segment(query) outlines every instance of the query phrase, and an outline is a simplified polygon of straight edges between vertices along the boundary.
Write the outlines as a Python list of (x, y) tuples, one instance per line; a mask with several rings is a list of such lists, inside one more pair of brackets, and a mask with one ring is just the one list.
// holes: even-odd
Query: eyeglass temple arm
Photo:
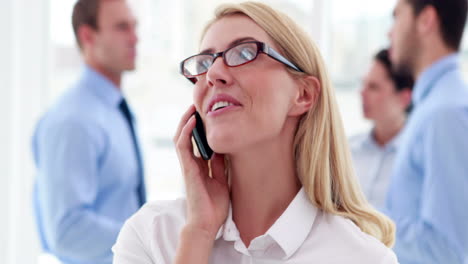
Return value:
[(274, 59), (282, 63), (283, 63), (293, 69), (300, 72), (303, 72), (300, 68), (293, 64), (288, 60), (280, 54), (266, 44), (264, 44), (263, 47), (263, 52), (265, 53)]

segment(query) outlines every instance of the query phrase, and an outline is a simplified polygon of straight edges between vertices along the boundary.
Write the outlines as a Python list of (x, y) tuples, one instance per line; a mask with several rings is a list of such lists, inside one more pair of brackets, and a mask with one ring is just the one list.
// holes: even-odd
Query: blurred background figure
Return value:
[(401, 264), (432, 264), (439, 263), (464, 264), (468, 263), (468, 209), (468, 159), (468, 88), (463, 79), (459, 59), (460, 46), (467, 16), (467, 0), (399, 0), (394, 10), (394, 23), (389, 35), (391, 42), (390, 57), (396, 71), (410, 73), (416, 81), (412, 98), (414, 108), (405, 128), (397, 155), (389, 189), (387, 206), (389, 216), (393, 218), (397, 227), (396, 243), (394, 248)]
[(397, 74), (393, 72), (387, 49), (378, 52), (373, 59), (371, 66), (363, 81), (363, 87), (361, 91), (362, 107), (364, 117), (372, 122), (373, 128), (367, 133), (356, 135), (350, 139), (350, 144), (357, 176), (361, 185), (363, 191), (372, 205), (379, 209), (384, 208), (390, 177), (393, 167), (394, 158), (400, 142), (400, 132), (405, 125), (407, 114), (410, 110), (411, 92), (413, 81), (411, 76), (407, 74)]
[(72, 18), (73, 29), (84, 61), (84, 65), (80, 79), (62, 95), (37, 124), (33, 140), (33, 150), (37, 173), (34, 195), (35, 214), (43, 250), (54, 255), (64, 263), (112, 263), (111, 248), (125, 220), (140, 208), (146, 199), (141, 156), (136, 136), (132, 114), (121, 92), (121, 73), (135, 69), (136, 46), (137, 42), (136, 29), (136, 20), (126, 0), (79, 0), (74, 6)]

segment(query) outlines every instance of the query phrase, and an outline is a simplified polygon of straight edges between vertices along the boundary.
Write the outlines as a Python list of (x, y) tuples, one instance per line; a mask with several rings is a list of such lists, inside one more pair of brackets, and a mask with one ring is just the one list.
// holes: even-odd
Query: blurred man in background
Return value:
[(416, 81), (412, 96), (414, 108), (405, 128), (390, 185), (387, 206), (389, 216), (393, 218), (397, 227), (397, 237), (394, 249), (401, 264), (428, 264), (437, 263), (464, 264), (468, 263), (468, 192), (468, 89), (462, 78), (459, 61), (459, 51), (467, 15), (467, 0), (398, 0), (394, 13), (394, 24), (389, 34), (391, 41), (390, 57), (396, 71), (410, 73)]
[(364, 80), (361, 94), (364, 117), (372, 122), (373, 126), (372, 130), (366, 133), (351, 137), (350, 144), (357, 176), (360, 182), (363, 191), (368, 199), (375, 208), (380, 209), (385, 208), (385, 204), (390, 178), (393, 168), (394, 158), (400, 142), (400, 132), (404, 127), (411, 102), (411, 91), (413, 84), (413, 80), (411, 76), (407, 74), (397, 74), (393, 72), (391, 63), (389, 59), (388, 50), (381, 50), (375, 56), (368, 72)]
[(123, 72), (133, 70), (135, 65), (137, 37), (136, 32), (136, 20), (126, 0), (79, 0), (74, 6), (72, 18), (73, 29), (84, 60), (84, 65), (81, 77), (47, 112), (37, 125), (33, 140), (33, 153), (38, 172), (34, 192), (34, 203), (37, 223), (41, 241), (44, 251), (54, 255), (64, 263), (112, 263), (111, 249), (125, 220), (140, 208), (146, 199), (141, 155), (135, 131), (133, 116), (122, 94), (121, 81)]

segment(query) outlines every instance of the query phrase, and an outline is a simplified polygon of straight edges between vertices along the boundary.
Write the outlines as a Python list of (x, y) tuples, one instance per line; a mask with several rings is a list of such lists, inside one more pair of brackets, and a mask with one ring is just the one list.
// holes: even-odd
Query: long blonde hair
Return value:
[(202, 34), (202, 39), (210, 26), (215, 22), (226, 16), (239, 14), (247, 16), (259, 25), (272, 39), (279, 46), (281, 54), (305, 72), (299, 73), (290, 69), (291, 73), (299, 76), (310, 75), (317, 77), (321, 84), (321, 93), (315, 106), (301, 117), (295, 137), (295, 151), (297, 172), (302, 184), (312, 203), (323, 211), (350, 219), (363, 231), (375, 237), (389, 247), (394, 244), (395, 230), (393, 222), (385, 216), (372, 208), (364, 197), (356, 180), (348, 146), (333, 89), (318, 48), (303, 30), (287, 16), (262, 3), (254, 2), (246, 2), (238, 4), (225, 4), (218, 7), (215, 12), (215, 18), (207, 24)]

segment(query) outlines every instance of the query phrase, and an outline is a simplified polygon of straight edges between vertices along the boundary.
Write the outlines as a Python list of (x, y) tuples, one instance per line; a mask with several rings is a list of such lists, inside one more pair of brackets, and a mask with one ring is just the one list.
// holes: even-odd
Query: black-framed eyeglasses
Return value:
[(274, 59), (299, 72), (303, 72), (303, 71), (265, 43), (256, 41), (249, 41), (240, 43), (224, 51), (216, 53), (201, 53), (187, 58), (180, 63), (180, 73), (183, 75), (193, 83), (197, 82), (196, 77), (205, 74), (213, 64), (218, 57), (222, 57), (225, 64), (230, 67), (234, 67), (241, 66), (253, 61), (258, 57), (259, 53), (264, 53)]

